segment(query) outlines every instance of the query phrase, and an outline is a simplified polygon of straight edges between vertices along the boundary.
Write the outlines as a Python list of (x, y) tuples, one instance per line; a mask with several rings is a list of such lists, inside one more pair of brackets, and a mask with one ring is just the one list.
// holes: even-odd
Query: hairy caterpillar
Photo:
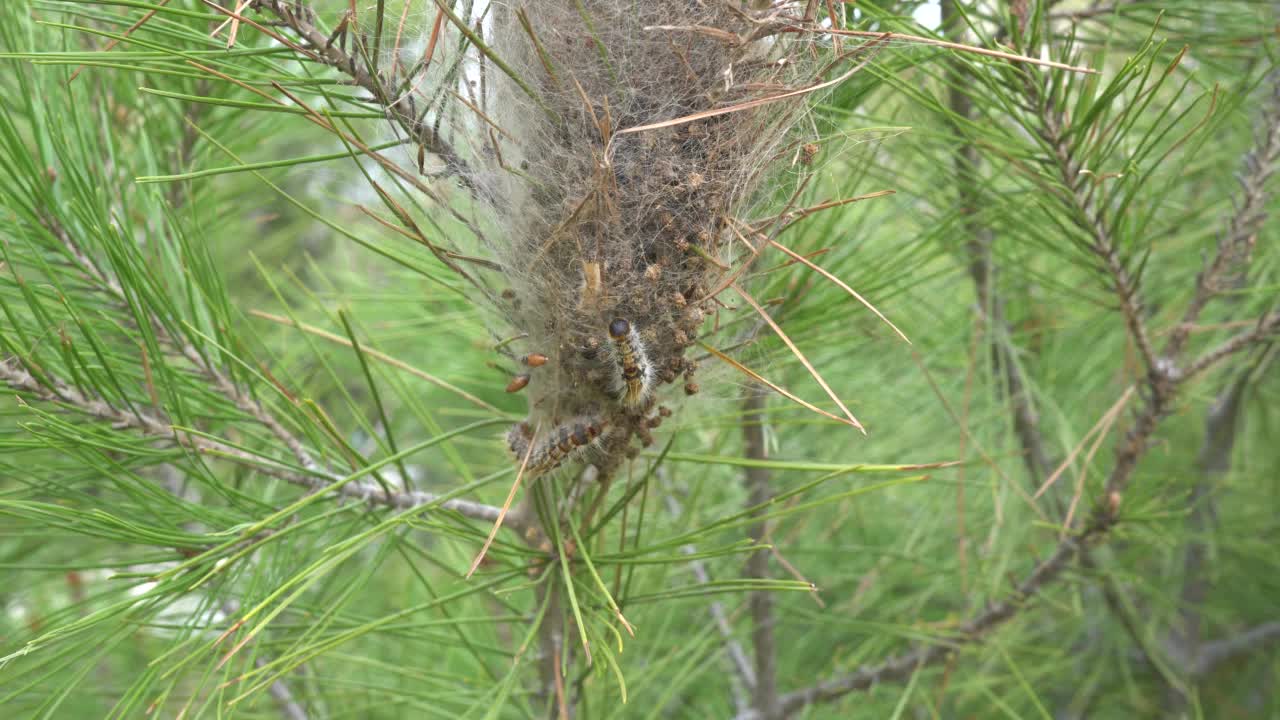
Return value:
[(595, 418), (576, 418), (557, 427), (544, 438), (540, 438), (531, 448), (530, 443), (534, 441), (533, 431), (527, 423), (521, 422), (512, 427), (507, 436), (508, 445), (515, 457), (517, 464), (524, 464), (526, 477), (535, 477), (548, 473), (566, 463), (581, 458), (590, 453), (607, 433), (607, 428), (603, 422)]
[(626, 409), (640, 409), (648, 399), (652, 387), (654, 376), (653, 366), (649, 361), (643, 344), (633, 326), (626, 319), (616, 318), (610, 323), (609, 332), (616, 349), (615, 361), (617, 366), (617, 390), (620, 400)]

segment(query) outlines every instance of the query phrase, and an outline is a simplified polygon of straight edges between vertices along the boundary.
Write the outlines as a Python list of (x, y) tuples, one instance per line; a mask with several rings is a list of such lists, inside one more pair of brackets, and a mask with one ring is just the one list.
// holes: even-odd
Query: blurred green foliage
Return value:
[[(1098, 69), (1096, 76), (1051, 71), (928, 47), (891, 44), (874, 65), (816, 103), (811, 120), (819, 150), (799, 206), (889, 189), (896, 194), (813, 215), (778, 238), (854, 287), (908, 335), (910, 346), (832, 283), (778, 252), (758, 265), (752, 290), (870, 431), (865, 437), (775, 396), (764, 411), (773, 483), (783, 514), (773, 524), (778, 685), (785, 694), (925, 643), (958, 642), (955, 655), (908, 678), (801, 710), (797, 717), (1270, 717), (1280, 715), (1277, 654), (1262, 647), (1193, 677), (1175, 651), (1192, 615), (1207, 643), (1277, 620), (1280, 384), (1266, 352), (1246, 353), (1185, 387), (1123, 493), (1119, 524), (1100, 546), (983, 643), (961, 648), (956, 627), (999, 598), (1060, 540), (1065, 507), (1082, 517), (1107, 500), (1102, 488), (1144, 390), (1108, 419), (1108, 412), (1144, 375), (1116, 299), (1044, 132), (1044, 117), (1068, 117), (1071, 153), (1094, 179), (1090, 201), (1143, 292), (1145, 321), (1161, 344), (1194, 294), (1196, 278), (1243, 201), (1235, 176), (1276, 115), (1274, 8), (1270, 3), (1118, 2), (1114, 11), (1045, 23), (1042, 14), (1085, 11), (1084, 3), (1031, 3), (1028, 30), (1010, 36), (1012, 3), (962, 3), (953, 28), (981, 45), (1009, 44)], [(328, 467), (500, 506), (515, 475), (501, 433), (523, 410), (477, 304), (428, 249), (374, 219), (393, 217), (367, 182), (396, 183), (290, 103), (275, 106), (224, 75), (279, 97), (294, 91), (370, 146), (392, 140), (372, 100), (244, 25), (233, 50), (209, 32), (220, 16), (201, 2), (20, 0), (0, 7), (0, 361), (22, 357), (30, 374), (55, 377), (129, 413), (160, 412), (185, 432), (221, 437), (257, 460), (304, 471), (267, 429), (176, 348), (191, 346), (277, 416)], [(462, 579), (491, 525), (447, 511), (391, 511), (314, 495), (256, 471), (95, 418), (11, 385), (0, 399), (0, 701), (5, 717), (281, 717), (281, 686), (313, 717), (542, 717), (537, 681), (538, 583), (560, 583), (537, 550), (500, 534), (478, 574)], [(740, 643), (751, 643), (744, 523), (727, 523), (744, 508), (741, 374), (708, 356), (702, 386), (611, 488), (602, 507), (619, 509), (573, 578), (597, 662), (567, 668), (581, 718), (733, 717), (735, 675), (708, 606), (720, 602)], [(1208, 310), (1190, 339), (1193, 358), (1276, 307), (1274, 223), (1258, 232), (1246, 283)], [(1228, 472), (1207, 476), (1198, 463), (1210, 403), (1250, 367)], [(784, 343), (766, 336), (734, 357), (815, 404), (823, 395)], [(1029, 475), (1008, 385), (1011, 363), (1034, 410), (1056, 484), (1033, 501), (1046, 477)], [(922, 3), (858, 3), (845, 18), (852, 28), (929, 33), (911, 18)], [(975, 293), (973, 239), (989, 237), (992, 296), (1002, 305), (1003, 326)], [(458, 222), (424, 199), (413, 211), (434, 238), (460, 233)], [(122, 288), (115, 296), (86, 275), (61, 232)], [(620, 633), (593, 573), (609, 588), (637, 635)], [(416, 36), (428, 31), (434, 11), (411, 5), (405, 16)], [(700, 552), (713, 584), (694, 578), (683, 545)], [(315, 5), (330, 29), (347, 3)], [(155, 16), (108, 52), (102, 48), (154, 10)], [(958, 460), (954, 467), (922, 470), (894, 466)], [(713, 324), (751, 322), (727, 309)], [(1188, 578), (1189, 547), (1206, 557)], [(466, 204), (459, 187), (442, 187), (442, 197)]]

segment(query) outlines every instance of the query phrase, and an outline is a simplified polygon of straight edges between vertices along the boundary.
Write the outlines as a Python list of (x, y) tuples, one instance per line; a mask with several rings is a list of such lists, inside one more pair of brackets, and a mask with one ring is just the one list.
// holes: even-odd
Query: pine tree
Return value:
[(0, 705), (6, 717), (568, 718), (1275, 717), (1278, 495), (1275, 344), (1280, 329), (1272, 210), (1280, 137), (1277, 7), (1268, 3), (985, 1), (849, 3), (832, 0), (34, 0), (0, 5), (0, 573)]

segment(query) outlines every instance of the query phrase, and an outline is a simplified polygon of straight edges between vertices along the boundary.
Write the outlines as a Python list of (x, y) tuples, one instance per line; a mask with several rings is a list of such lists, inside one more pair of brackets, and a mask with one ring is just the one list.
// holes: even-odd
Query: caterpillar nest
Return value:
[(688, 356), (716, 303), (714, 296), (738, 277), (742, 257), (764, 242), (758, 232), (738, 217), (748, 211), (772, 162), (794, 159), (788, 132), (803, 112), (803, 97), (751, 104), (812, 82), (806, 33), (763, 33), (761, 27), (785, 27), (789, 3), (740, 3), (721, 0), (538, 0), (526, 3), (494, 2), (486, 22), (492, 53), (505, 66), (483, 59), (486, 122), (474, 142), (477, 195), (488, 208), (495, 231), (484, 233), (485, 253), (501, 277), (486, 276), (500, 311), (500, 336), (519, 338), (504, 349), (526, 366), (507, 389), (526, 393), (530, 415), (507, 435), (515, 462), (536, 475), (580, 459), (607, 471), (652, 438), (650, 433), (669, 413), (659, 400), (697, 392), (696, 365)]

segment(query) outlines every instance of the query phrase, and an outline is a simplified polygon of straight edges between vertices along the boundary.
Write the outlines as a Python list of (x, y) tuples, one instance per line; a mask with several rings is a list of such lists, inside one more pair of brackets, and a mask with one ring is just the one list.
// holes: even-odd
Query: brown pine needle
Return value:
[(508, 139), (514, 142), (515, 138), (492, 119), (478, 107), (450, 87), (449, 91), (452, 96), (475, 114), (481, 120), (486, 124)]
[(775, 235), (795, 223), (815, 213), (861, 201), (895, 194), (896, 190), (884, 190), (839, 200), (830, 201), (793, 211), (786, 212), (755, 224), (765, 226), (782, 219), (786, 224), (775, 232)]
[[(238, 17), (233, 17), (228, 20), (210, 35), (215, 36), (220, 32), (222, 27), (229, 23), (230, 29), (226, 47), (229, 49), (233, 48), (238, 35), (240, 24)], [(238, 16), (247, 8), (252, 0), (241, 0), (235, 11), (235, 15)]]
[(227, 629), (216, 638), (213, 644), (215, 646), (220, 644), (229, 636), (243, 626), (246, 620), (242, 618), (232, 623)]
[(1069, 531), (1080, 501), (1084, 492), (1084, 485), (1088, 469), (1101, 445), (1108, 437), (1115, 422), (1119, 415), (1119, 408), (1114, 412), (1108, 412), (1103, 424), (1097, 428), (1096, 437), (1083, 462), (1077, 477), (1077, 483), (1066, 515), (1063, 521), (1060, 537), (1064, 539)]
[(1115, 418), (1127, 403), (1135, 391), (1135, 387), (1131, 385), (1080, 441), (1059, 466), (1033, 495), (1032, 499), (1037, 500), (1053, 485), (1061, 474), (1069, 467), (1091, 437), (1103, 427), (1109, 429)]
[(865, 307), (870, 310), (885, 323), (894, 330), (896, 334), (904, 340), (908, 345), (912, 344), (905, 334), (873, 305), (836, 276), (799, 254), (773, 240), (769, 240), (770, 244), (830, 280), (848, 293)]
[(1063, 63), (969, 45), (930, 38), (893, 32), (886, 33), (866, 31), (841, 30), (823, 27), (819, 32), (840, 36), (870, 38), (883, 38), (887, 41), (904, 40), (913, 44), (926, 45), (972, 53), (1010, 61), (1028, 63), (1057, 69), (1096, 75), (1098, 71), (1085, 67), (1068, 65)]
[(521, 483), (529, 460), (536, 442), (540, 428), (540, 423), (529, 442), (516, 477), (510, 489), (509, 493), (493, 526), (482, 547), (465, 575), (465, 579), (470, 579), (483, 560), (502, 525)]
[(855, 427), (865, 435), (867, 431), (839, 398), (805, 356), (767, 312), (755, 299), (735, 284), (730, 285), (765, 321), (783, 341), (816, 381), (843, 412), (851, 423)]
[(423, 58), (423, 68), (428, 67), (433, 60), (435, 51), (438, 43), (445, 17), (444, 10), (439, 9), (435, 20), (432, 27), (432, 31)]
[(769, 380), (717, 349), (699, 341), (699, 345), (709, 353), (757, 382), (766, 386), (783, 396), (813, 412), (837, 422), (855, 427), (861, 430), (861, 426), (851, 423), (846, 419), (833, 414), (818, 407), (802, 399)]
[(553, 671), (554, 689), (555, 693), (559, 719), (562, 720), (570, 720), (564, 682), (561, 669), (561, 656), (560, 658), (561, 647), (557, 645), (557, 652), (554, 658)]
[(404, 28), (413, 0), (406, 0), (399, 21), (391, 55), (392, 61), (392, 69), (391, 73), (394, 78), (399, 73), (399, 61)]

